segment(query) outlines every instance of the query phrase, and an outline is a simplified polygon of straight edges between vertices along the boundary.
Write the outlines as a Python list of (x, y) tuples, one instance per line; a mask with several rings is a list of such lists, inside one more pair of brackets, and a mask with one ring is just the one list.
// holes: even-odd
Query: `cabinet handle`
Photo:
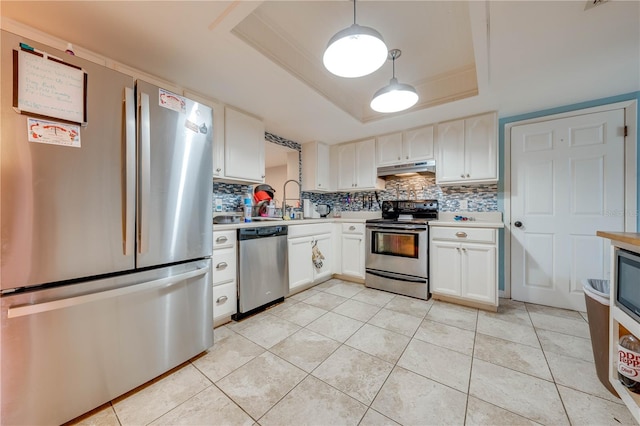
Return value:
[(318, 187), (321, 187), (322, 186), (321, 183), (318, 183)]
[(349, 229), (350, 230), (352, 231), (355, 230), (355, 226), (350, 226)]
[(406, 159), (409, 159), (409, 156), (407, 154)]
[(216, 168), (216, 171), (219, 172), (221, 171), (221, 168)]
[(461, 251), (460, 247), (457, 247), (456, 249), (459, 253)]
[(462, 251), (465, 252), (468, 250), (466, 248), (462, 248)]
[(220, 304), (225, 303), (228, 299), (229, 298), (225, 295), (224, 295), (220, 297), (216, 300), (216, 303)]
[(225, 236), (221, 236), (216, 238), (216, 243), (222, 244), (228, 241), (228, 238)]
[(224, 269), (229, 266), (228, 265), (226, 262), (221, 262), (217, 264), (216, 267), (217, 270)]
[(460, 177), (463, 178), (466, 176), (463, 174), (461, 174)]
[(471, 176), (468, 174), (466, 174), (466, 177), (468, 178)]
[(464, 238), (467, 237), (467, 233), (463, 232), (459, 231), (461, 232), (456, 232), (456, 234), (455, 235), (460, 238)]

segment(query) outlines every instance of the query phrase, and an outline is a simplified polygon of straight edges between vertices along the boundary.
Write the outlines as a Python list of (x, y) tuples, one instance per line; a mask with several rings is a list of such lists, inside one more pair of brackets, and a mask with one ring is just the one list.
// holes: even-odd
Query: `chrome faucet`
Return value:
[(283, 189), (282, 211), (282, 216), (283, 218), (287, 215), (286, 210), (287, 205), (286, 202), (287, 202), (286, 191), (287, 184), (291, 182), (295, 182), (298, 186), (298, 205), (299, 207), (302, 203), (301, 198), (301, 186), (300, 182), (294, 179), (291, 179), (284, 182)]

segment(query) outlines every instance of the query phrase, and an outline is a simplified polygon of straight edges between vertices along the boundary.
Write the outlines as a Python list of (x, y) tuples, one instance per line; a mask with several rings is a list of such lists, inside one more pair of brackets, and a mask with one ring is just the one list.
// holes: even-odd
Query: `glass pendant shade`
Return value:
[(354, 78), (367, 75), (377, 70), (383, 65), (387, 58), (388, 53), (387, 48), (380, 34), (374, 29), (353, 24), (353, 25), (335, 34), (330, 40), (323, 56), (323, 63), (327, 70), (336, 75), (341, 77)]

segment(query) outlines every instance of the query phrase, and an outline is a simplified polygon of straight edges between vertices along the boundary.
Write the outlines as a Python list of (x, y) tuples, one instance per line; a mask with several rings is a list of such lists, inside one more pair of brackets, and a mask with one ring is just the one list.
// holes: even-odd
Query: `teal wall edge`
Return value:
[[(620, 102), (636, 100), (640, 103), (640, 91), (609, 97), (543, 110), (503, 118), (499, 118), (499, 156), (500, 172), (498, 186), (498, 210), (504, 213), (505, 209), (504, 204), (504, 169), (505, 161), (504, 154), (505, 128), (507, 124), (520, 121), (558, 114)], [(505, 233), (502, 229), (499, 236), (501, 243), (499, 249), (499, 290), (505, 290), (505, 283), (504, 260), (505, 259), (504, 244)], [(637, 111), (637, 123), (640, 124), (640, 105)], [(636, 177), (638, 181), (638, 200), (640, 200), (640, 180)], [(637, 131), (637, 145), (640, 146), (640, 131)], [(637, 164), (640, 164), (640, 150), (637, 150)], [(640, 215), (637, 215), (637, 229), (640, 229)]]

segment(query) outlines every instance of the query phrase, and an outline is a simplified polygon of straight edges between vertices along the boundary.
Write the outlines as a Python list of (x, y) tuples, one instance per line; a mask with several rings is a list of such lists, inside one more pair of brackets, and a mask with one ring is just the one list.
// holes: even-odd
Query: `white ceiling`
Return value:
[(268, 132), (302, 143), (317, 139), (333, 144), (496, 109), (502, 117), (640, 90), (640, 1), (610, 1), (585, 11), (585, 1), (473, 1), (469, 2), (393, 1), (357, 1), (357, 23), (380, 30), (389, 48), (401, 48), (404, 54), (396, 61), (396, 75), (401, 82), (415, 85), (421, 95), (421, 104), (404, 113), (381, 117), (367, 108), (371, 95), (391, 78), (390, 62), (369, 77), (342, 80), (327, 73), (321, 65), (322, 52), (330, 36), (353, 23), (352, 4), (347, 1), (102, 1), (0, 1), (3, 29), (19, 28), (23, 24), (58, 38), (60, 43), (73, 42), (78, 56), (102, 55), (185, 88), (235, 106), (263, 118)]

